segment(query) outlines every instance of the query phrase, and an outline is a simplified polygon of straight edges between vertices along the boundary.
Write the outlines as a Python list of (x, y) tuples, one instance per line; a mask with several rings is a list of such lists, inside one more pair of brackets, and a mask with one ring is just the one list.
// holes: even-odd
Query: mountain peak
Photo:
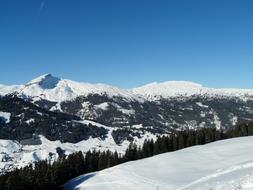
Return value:
[(204, 87), (202, 85), (197, 83), (185, 81), (165, 81), (167, 82), (162, 82), (160, 83), (154, 82), (138, 88), (134, 88), (133, 90), (135, 93), (150, 97), (162, 96), (163, 97), (171, 97), (181, 95), (189, 95), (198, 94), (202, 91), (200, 90)]
[(61, 79), (57, 77), (54, 77), (52, 74), (48, 73), (49, 74), (45, 74), (38, 77), (34, 79), (27, 83), (27, 87), (28, 86), (36, 84), (40, 86), (41, 88), (46, 89), (51, 89), (55, 88), (58, 83)]

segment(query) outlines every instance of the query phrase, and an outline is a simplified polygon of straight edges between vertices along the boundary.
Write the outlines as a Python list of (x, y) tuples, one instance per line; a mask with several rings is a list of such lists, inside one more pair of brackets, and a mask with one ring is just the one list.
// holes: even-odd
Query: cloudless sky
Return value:
[(0, 84), (21, 84), (45, 73), (51, 73), (56, 76), (79, 81), (95, 83), (99, 82), (126, 88), (136, 87), (153, 81), (182, 80), (193, 81), (209, 87), (230, 87), (253, 88), (253, 0), (248, 0), (0, 0)]

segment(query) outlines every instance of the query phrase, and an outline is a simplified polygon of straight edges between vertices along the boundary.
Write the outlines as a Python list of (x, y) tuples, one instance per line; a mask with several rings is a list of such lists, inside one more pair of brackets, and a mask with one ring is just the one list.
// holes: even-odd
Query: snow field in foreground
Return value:
[(84, 175), (70, 181), (66, 186), (67, 190), (72, 190), (76, 189), (83, 190), (139, 190), (223, 190), (248, 190), (253, 189), (253, 137), (241, 137), (243, 138), (238, 138), (220, 141), (201, 146), (196, 146), (174, 152), (162, 154), (160, 155), (145, 159), (127, 163), (95, 173)]

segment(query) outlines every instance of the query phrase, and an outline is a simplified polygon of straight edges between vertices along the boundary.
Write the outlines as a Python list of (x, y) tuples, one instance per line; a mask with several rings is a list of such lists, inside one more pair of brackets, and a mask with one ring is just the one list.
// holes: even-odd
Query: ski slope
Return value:
[(158, 190), (249, 190), (253, 189), (253, 137), (244, 137), (215, 142), (201, 146), (196, 146), (170, 153), (168, 153), (145, 159), (127, 163), (111, 168), (102, 171), (81, 176), (68, 182), (65, 186), (67, 190)]

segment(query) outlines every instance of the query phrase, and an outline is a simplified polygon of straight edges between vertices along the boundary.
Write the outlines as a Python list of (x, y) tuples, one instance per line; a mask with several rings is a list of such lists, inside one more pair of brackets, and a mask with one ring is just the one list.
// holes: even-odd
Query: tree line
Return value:
[(239, 137), (253, 135), (253, 122), (251, 123), (239, 125), (225, 132), (214, 128), (203, 128), (195, 130), (187, 130), (174, 132), (169, 135), (157, 137), (157, 140), (149, 139), (151, 140), (146, 140), (142, 146), (138, 146), (131, 142), (124, 155), (119, 155), (119, 153), (110, 151), (97, 151), (95, 150), (86, 152), (85, 155), (81, 151), (58, 159), (55, 163), (50, 163), (47, 161), (40, 161), (32, 165), (32, 164), (23, 168), (12, 171), (0, 176), (0, 190), (58, 190), (63, 189), (63, 185), (68, 181), (80, 175), (105, 169), (123, 163), (153, 156), (159, 154), (174, 151), (196, 145), (201, 145), (216, 141), (235, 137)]

